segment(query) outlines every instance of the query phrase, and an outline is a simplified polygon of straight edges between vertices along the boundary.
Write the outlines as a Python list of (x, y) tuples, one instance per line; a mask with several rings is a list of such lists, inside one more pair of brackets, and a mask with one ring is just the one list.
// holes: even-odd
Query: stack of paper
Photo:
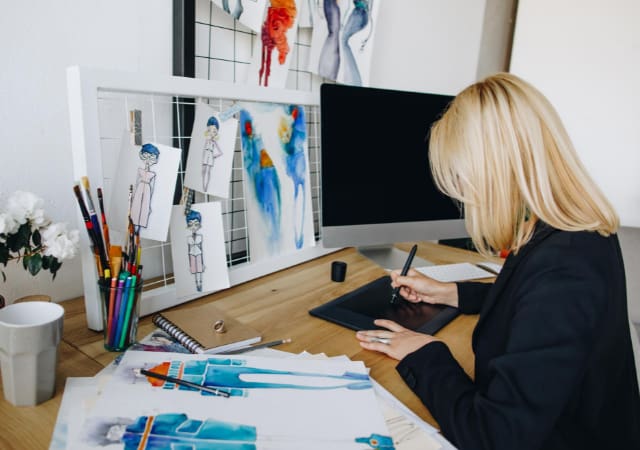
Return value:
[[(50, 449), (143, 448), (222, 448), (245, 449), (369, 449), (449, 449), (453, 448), (435, 429), (422, 421), (370, 377), (364, 364), (344, 357), (327, 358), (323, 355), (293, 354), (270, 349), (263, 349), (240, 355), (229, 356), (134, 350), (126, 351), (122, 358), (92, 378), (68, 378)], [(216, 396), (199, 390), (140, 375), (138, 369), (145, 369), (223, 390), (229, 393), (229, 397)], [(144, 340), (150, 342), (151, 335)]]

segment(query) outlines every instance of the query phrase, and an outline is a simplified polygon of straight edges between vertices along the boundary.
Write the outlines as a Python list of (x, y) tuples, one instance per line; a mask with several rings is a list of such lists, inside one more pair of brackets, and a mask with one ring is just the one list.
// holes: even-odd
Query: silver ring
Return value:
[(214, 323), (213, 328), (216, 333), (222, 333), (226, 332), (226, 329), (224, 320), (218, 320)]
[(391, 341), (391, 338), (373, 337), (371, 337), (369, 341), (370, 342), (374, 342), (381, 343), (386, 345), (390, 345)]

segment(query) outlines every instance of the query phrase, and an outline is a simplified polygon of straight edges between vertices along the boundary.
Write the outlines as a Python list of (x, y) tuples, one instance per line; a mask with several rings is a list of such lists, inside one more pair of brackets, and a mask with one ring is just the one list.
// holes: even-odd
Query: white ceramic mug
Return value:
[(57, 303), (34, 301), (8, 305), (0, 310), (0, 358), (4, 398), (15, 406), (33, 406), (49, 399), (54, 395), (58, 350), (58, 346), (62, 336), (64, 309)]

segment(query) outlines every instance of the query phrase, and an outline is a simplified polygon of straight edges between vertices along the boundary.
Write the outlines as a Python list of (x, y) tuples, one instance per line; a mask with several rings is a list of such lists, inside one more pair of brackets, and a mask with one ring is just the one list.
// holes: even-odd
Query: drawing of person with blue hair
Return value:
[(200, 212), (191, 209), (186, 216), (187, 229), (191, 231), (191, 235), (187, 236), (187, 241), (189, 260), (189, 264), (190, 272), (194, 275), (197, 292), (202, 292), (202, 277), (205, 269), (203, 261), (203, 235), (197, 232), (201, 229), (202, 218)]
[(160, 153), (157, 147), (152, 144), (148, 143), (142, 146), (139, 152), (139, 157), (144, 163), (144, 167), (139, 167), (137, 171), (137, 176), (131, 206), (131, 218), (134, 225), (140, 227), (147, 228), (151, 211), (151, 204), (154, 188), (156, 176), (156, 172), (151, 170), (151, 166), (155, 165), (158, 161)]
[(211, 172), (215, 162), (215, 159), (223, 155), (223, 153), (218, 144), (220, 124), (218, 120), (215, 116), (211, 116), (208, 120), (205, 132), (205, 140), (202, 158), (202, 174), (203, 188), (204, 192), (207, 192), (211, 176)]
[[(373, 6), (373, 0), (354, 0), (354, 8), (348, 17), (344, 27), (341, 42), (342, 51), (344, 56), (344, 82), (352, 85), (361, 86), (362, 82), (360, 72), (349, 41), (351, 37), (366, 27), (371, 17), (371, 10)], [(371, 35), (372, 26), (369, 31), (369, 35), (360, 43), (359, 51), (363, 50)]]
[(242, 4), (242, 0), (236, 0), (235, 2), (235, 6), (233, 12), (231, 11), (229, 3), (229, 0), (222, 0), (222, 2), (223, 10), (227, 13), (231, 15), (234, 19), (238, 20), (241, 16), (243, 12), (244, 9)]

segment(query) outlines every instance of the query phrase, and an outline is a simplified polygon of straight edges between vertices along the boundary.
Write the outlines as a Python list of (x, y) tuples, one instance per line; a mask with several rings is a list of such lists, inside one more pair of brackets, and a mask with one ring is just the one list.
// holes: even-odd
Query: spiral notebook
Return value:
[[(155, 325), (171, 336), (192, 353), (203, 353), (212, 354), (234, 350), (261, 341), (261, 336), (259, 332), (247, 325), (229, 316), (211, 304), (154, 314), (152, 321)], [(219, 320), (224, 320), (225, 332), (220, 334), (214, 330), (214, 323)]]

